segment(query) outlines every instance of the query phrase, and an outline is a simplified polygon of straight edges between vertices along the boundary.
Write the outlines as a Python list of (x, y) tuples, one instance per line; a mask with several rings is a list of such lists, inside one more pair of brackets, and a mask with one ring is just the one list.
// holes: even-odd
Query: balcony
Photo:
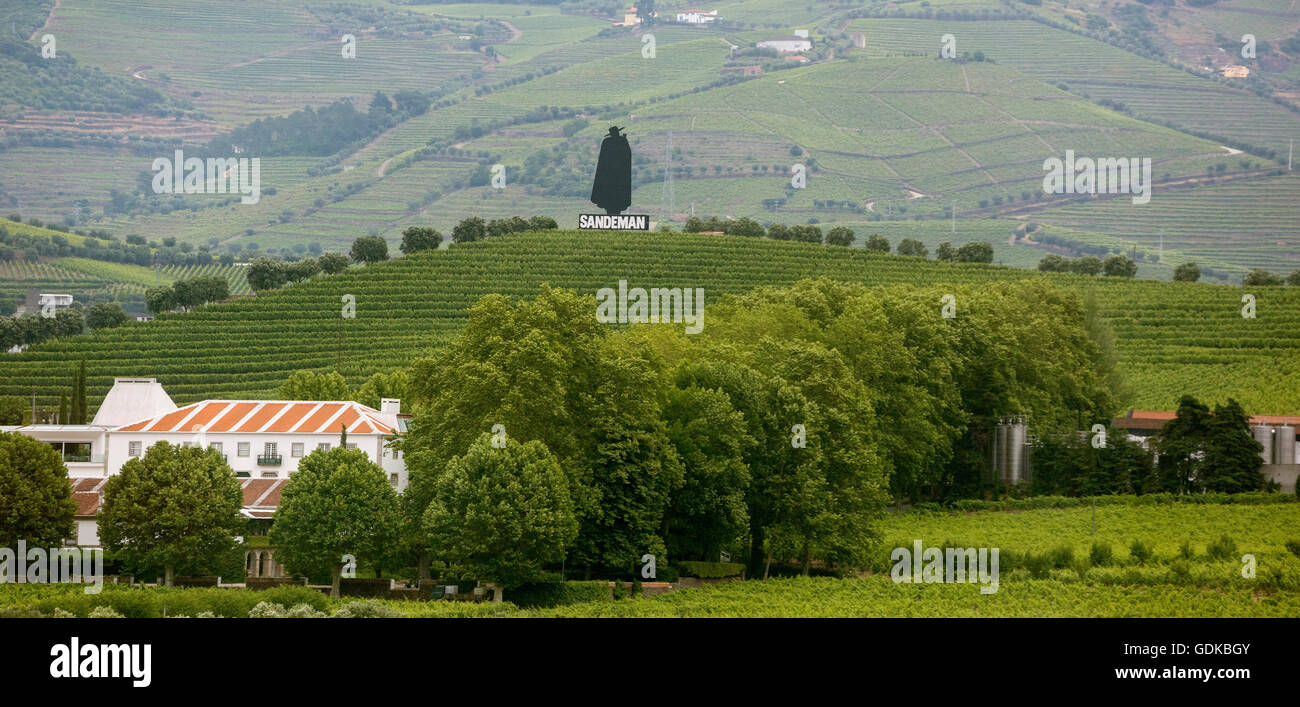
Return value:
[(277, 454), (278, 455), (259, 455), (257, 458), (257, 464), (265, 466), (279, 466), (282, 462), (282, 456)]

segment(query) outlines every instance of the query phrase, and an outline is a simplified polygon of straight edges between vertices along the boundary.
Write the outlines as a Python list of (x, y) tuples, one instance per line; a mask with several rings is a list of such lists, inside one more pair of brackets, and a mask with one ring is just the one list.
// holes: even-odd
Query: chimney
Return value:
[(401, 403), (400, 399), (383, 398), (381, 401), (381, 407), (380, 412), (386, 414), (399, 414), (401, 411)]

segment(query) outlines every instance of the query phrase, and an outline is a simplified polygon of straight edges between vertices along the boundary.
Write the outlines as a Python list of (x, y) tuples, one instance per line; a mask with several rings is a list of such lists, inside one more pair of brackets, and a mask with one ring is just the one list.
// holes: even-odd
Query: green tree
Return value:
[(936, 253), (936, 259), (940, 261), (951, 262), (956, 261), (956, 253), (949, 242), (941, 242), (937, 248)]
[(362, 404), (375, 409), (379, 409), (384, 398), (406, 400), (409, 387), (409, 378), (405, 371), (398, 369), (390, 373), (376, 372), (367, 379), (357, 391), (354, 399)]
[(898, 255), (907, 256), (912, 256), (924, 258), (928, 257), (929, 251), (921, 241), (913, 239), (905, 238), (900, 241), (897, 247), (896, 251)]
[(25, 424), (27, 414), (29, 410), (28, 403), (18, 396), (0, 396), (0, 425), (20, 425)]
[(347, 449), (341, 445), (329, 450), (316, 449), (301, 460), (298, 469), (285, 485), (270, 533), (270, 541), (289, 570), (309, 576), (330, 573), (332, 586), (331, 595), (337, 597), (346, 554), (358, 561), (380, 565), (391, 556), (401, 522), (398, 497), (382, 469), (361, 450)]
[(994, 254), (992, 245), (986, 242), (972, 242), (964, 244), (957, 249), (955, 256), (956, 261), (960, 262), (981, 263), (992, 263)]
[(1103, 271), (1103, 264), (1101, 260), (1094, 256), (1085, 256), (1066, 261), (1069, 271), (1079, 274), (1094, 276)]
[(348, 258), (341, 253), (333, 252), (325, 253), (318, 257), (317, 261), (321, 271), (327, 274), (336, 274), (345, 270), (348, 265)]
[(422, 527), (436, 556), (454, 564), (463, 566), (479, 577), (512, 588), (541, 578), (544, 566), (560, 562), (567, 546), (577, 538), (578, 528), (563, 469), (541, 441), (508, 442), (504, 448), (493, 448), (489, 434), (483, 434), (462, 455), (454, 458), (436, 482), (432, 499), (422, 517)]
[(486, 235), (486, 224), (482, 218), (476, 217), (469, 217), (461, 221), (453, 228), (452, 239), (453, 243), (461, 243), (470, 242), (483, 239)]
[(129, 317), (120, 304), (116, 302), (93, 304), (87, 311), (85, 317), (86, 325), (90, 330), (95, 330), (118, 327), (127, 322)]
[(0, 432), (0, 547), (16, 547), (17, 541), (23, 540), (32, 545), (60, 547), (65, 539), (73, 537), (75, 507), (66, 467), (57, 451), (49, 444), (18, 433)]
[(74, 378), (73, 394), (70, 415), (70, 423), (77, 425), (86, 425), (89, 418), (87, 395), (86, 360), (82, 358)]
[(732, 222), (728, 223), (725, 230), (727, 234), (751, 237), (763, 237), (766, 233), (762, 225), (755, 221), (746, 217), (743, 217)]
[(300, 370), (293, 373), (286, 382), (281, 385), (278, 391), (279, 400), (343, 401), (352, 399), (352, 393), (344, 377), (336, 371), (323, 373), (307, 370)]
[(887, 239), (877, 234), (869, 234), (865, 247), (867, 250), (884, 253), (890, 252), (890, 245)]
[(60, 402), (57, 420), (55, 421), (59, 424), (70, 424), (71, 419), (70, 415), (68, 398), (67, 394), (60, 395)]
[(1300, 269), (1297, 269), (1290, 274), (1287, 278), (1285, 283), (1289, 286), (1300, 286)]
[(149, 447), (143, 457), (129, 459), (118, 474), (108, 479), (98, 520), (100, 538), (105, 548), (135, 568), (163, 566), (166, 585), (171, 586), (175, 567), (212, 567), (235, 550), (234, 538), (245, 527), (240, 512), (242, 495), (238, 481), (222, 455), (215, 450), (176, 446), (164, 441)]
[(1282, 284), (1282, 279), (1277, 275), (1264, 269), (1253, 269), (1243, 278), (1243, 285), (1248, 286), (1277, 286)]
[(850, 228), (839, 226), (830, 229), (826, 235), (826, 245), (842, 246), (846, 247), (851, 246), (856, 237), (854, 232)]
[(1191, 396), (1185, 394), (1180, 400), (1175, 417), (1164, 424), (1155, 441), (1155, 445), (1158, 455), (1156, 474), (1145, 491), (1190, 492), (1199, 473), (1201, 455), (1210, 435), (1211, 414), (1209, 408)]
[(1173, 279), (1176, 281), (1195, 282), (1199, 280), (1201, 275), (1201, 268), (1194, 262), (1185, 262), (1177, 266), (1174, 271)]
[(365, 236), (355, 239), (350, 250), (349, 255), (353, 262), (371, 264), (386, 261), (388, 257), (388, 246), (386, 241), (378, 236)]
[(408, 255), (412, 253), (427, 250), (436, 250), (442, 242), (442, 236), (436, 229), (429, 227), (409, 226), (402, 233), (402, 240), (399, 247), (402, 253)]
[[(283, 263), (268, 257), (262, 256), (252, 261), (245, 270), (247, 279), (250, 286), (254, 291), (270, 290), (280, 288), (288, 282), (288, 274)], [(168, 297), (163, 304), (170, 304), (174, 307), (174, 301)], [(150, 311), (159, 312), (154, 307), (150, 304)], [(148, 292), (145, 297), (148, 299)]]
[(1235, 493), (1258, 491), (1262, 488), (1264, 480), (1261, 470), (1263, 447), (1251, 434), (1248, 417), (1236, 401), (1230, 398), (1226, 404), (1216, 406), (1207, 431), (1203, 457), (1196, 480), (1199, 488), (1210, 492)]
[(669, 436), (683, 465), (684, 477), (681, 489), (673, 494), (665, 523), (665, 540), (669, 557), (700, 560), (716, 558), (719, 551), (734, 546), (742, 540), (748, 528), (748, 516), (744, 495), (751, 480), (742, 452), (755, 442), (747, 435), (744, 416), (733, 408), (728, 397), (722, 391), (690, 386), (685, 388), (673, 388), (668, 394), (663, 413)]
[(1107, 277), (1135, 277), (1137, 270), (1137, 266), (1134, 261), (1122, 255), (1116, 254), (1108, 257), (1103, 263), (1103, 271)]

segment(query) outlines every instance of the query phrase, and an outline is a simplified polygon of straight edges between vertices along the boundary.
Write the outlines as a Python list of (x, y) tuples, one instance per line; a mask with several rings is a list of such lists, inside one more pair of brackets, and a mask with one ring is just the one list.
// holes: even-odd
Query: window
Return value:
[(390, 474), (390, 484), (395, 487), (399, 484), (399, 475), (395, 472)]
[(323, 451), (328, 451), (331, 447), (330, 443), (324, 442), (318, 444), (317, 449)]
[(209, 448), (215, 450), (219, 453), (223, 453), (223, 444), (220, 442), (213, 442), (209, 444)]
[(246, 457), (250, 456), (250, 442), (239, 442), (237, 449), (237, 455), (240, 457)]
[(350, 442), (346, 445), (348, 449), (353, 450), (357, 449), (357, 444), (355, 443), (350, 443)]
[(277, 451), (277, 443), (267, 442), (264, 446), (264, 456), (269, 457), (273, 457), (278, 456)]
[(130, 441), (129, 444), (129, 456), (134, 457), (139, 457), (141, 454), (142, 442), (138, 441)]
[(292, 443), (291, 448), (291, 456), (295, 458), (301, 458), (304, 454), (304, 443)]

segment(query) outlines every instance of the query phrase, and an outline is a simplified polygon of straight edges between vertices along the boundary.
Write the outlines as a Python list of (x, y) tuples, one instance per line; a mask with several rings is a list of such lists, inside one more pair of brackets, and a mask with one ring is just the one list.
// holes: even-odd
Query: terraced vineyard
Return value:
[(870, 52), (881, 55), (906, 52), (938, 57), (941, 36), (951, 32), (956, 38), (958, 52), (981, 52), (988, 57), (1041, 80), (1067, 83), (1072, 90), (1086, 93), (1096, 100), (1108, 99), (1129, 106), (1139, 116), (1232, 138), (1273, 150), (1284, 157), (1300, 123), (1300, 114), (1239, 88), (1206, 80), (1082, 35), (1056, 29), (1031, 21), (961, 22), (903, 19), (861, 19), (850, 22), (849, 29), (864, 32)]
[[(977, 284), (1037, 276), (1029, 271), (978, 265), (949, 264), (814, 245), (726, 236), (656, 233), (637, 235), (564, 231), (523, 234), (432, 252), (312, 280), (255, 297), (65, 341), (48, 342), (25, 353), (7, 356), (0, 394), (39, 394), (48, 404), (64, 384), (66, 361), (87, 358), (92, 399), (104, 395), (115, 376), (157, 376), (178, 403), (208, 398), (269, 396), (291, 371), (303, 368), (330, 369), (341, 360), (341, 371), (355, 384), (373, 372), (402, 366), (428, 347), (447, 341), (462, 325), (468, 307), (490, 291), (518, 297), (534, 296), (543, 282), (588, 293), (626, 279), (634, 285), (705, 287), (707, 301), (762, 285), (780, 285), (813, 276), (879, 285)], [(1251, 291), (1257, 298), (1258, 318), (1241, 317), (1241, 287), (1052, 275), (1060, 286), (1078, 291), (1094, 289), (1114, 330), (1129, 373), (1138, 391), (1137, 407), (1170, 409), (1184, 392), (1215, 401), (1234, 395), (1250, 412), (1300, 414), (1300, 288), (1258, 288)], [(356, 296), (356, 319), (340, 318), (341, 297)]]

